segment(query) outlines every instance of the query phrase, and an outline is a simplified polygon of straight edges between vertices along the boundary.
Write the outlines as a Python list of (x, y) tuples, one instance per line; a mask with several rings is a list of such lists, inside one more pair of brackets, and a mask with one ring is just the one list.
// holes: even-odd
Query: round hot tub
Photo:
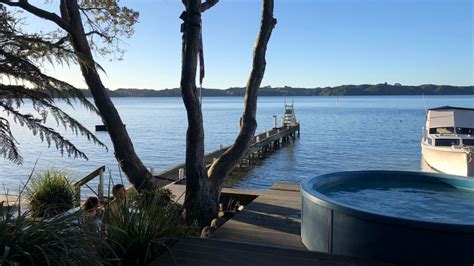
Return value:
[(457, 264), (474, 265), (474, 179), (430, 173), (394, 171), (354, 171), (333, 173), (306, 180), (301, 183), (302, 203), (302, 215), (301, 236), (303, 244), (310, 250), (351, 256), (371, 258), (402, 263)]

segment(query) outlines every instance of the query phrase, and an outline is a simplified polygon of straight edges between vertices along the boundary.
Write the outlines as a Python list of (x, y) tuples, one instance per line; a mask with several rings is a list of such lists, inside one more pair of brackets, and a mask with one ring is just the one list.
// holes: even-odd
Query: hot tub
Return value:
[(354, 171), (333, 173), (306, 180), (301, 183), (302, 203), (302, 215), (301, 236), (303, 244), (310, 250), (351, 256), (371, 258), (402, 263), (457, 264), (474, 265), (474, 190), (474, 179), (429, 173), (394, 171)]

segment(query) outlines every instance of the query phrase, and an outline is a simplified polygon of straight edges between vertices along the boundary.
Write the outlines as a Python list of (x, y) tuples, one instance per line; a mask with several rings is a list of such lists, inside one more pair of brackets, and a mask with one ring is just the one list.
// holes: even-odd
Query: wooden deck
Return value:
[(301, 196), (299, 190), (299, 185), (277, 183), (269, 189), (261, 194), (251, 203), (245, 209), (245, 211), (238, 213), (211, 236), (213, 238), (258, 244), (275, 246), (300, 250), (305, 250), (300, 238), (301, 216)]
[[(183, 184), (170, 184), (164, 187), (167, 188), (171, 190), (175, 196), (175, 201), (176, 199), (177, 203), (183, 204), (184, 202), (184, 197), (186, 186)], [(223, 194), (247, 195), (252, 196), (258, 196), (262, 194), (262, 192), (260, 191), (250, 190), (246, 190), (230, 188), (223, 188), (222, 191)]]
[[(289, 184), (277, 183), (266, 191), (260, 192), (232, 189), (223, 189), (225, 193), (246, 193), (259, 196), (241, 212), (236, 214), (232, 219), (228, 221), (208, 238), (189, 237), (180, 241), (168, 252), (159, 257), (152, 265), (191, 265), (195, 266), (204, 265), (383, 265), (383, 263), (369, 260), (308, 251), (301, 242), (300, 236), (301, 216), (301, 197), (298, 184)], [(183, 194), (185, 190), (184, 185), (172, 185), (168, 187), (175, 193)]]
[[(229, 194), (237, 194), (254, 195), (258, 197), (245, 207), (244, 211), (238, 213), (209, 237), (216, 239), (236, 241), (246, 243), (265, 245), (300, 250), (306, 250), (301, 241), (300, 236), (301, 218), (301, 197), (298, 184), (290, 184), (276, 183), (266, 191), (262, 192), (228, 188), (224, 188), (221, 192)], [(171, 190), (178, 200), (178, 204), (184, 201), (185, 185), (174, 184), (166, 187)]]
[(253, 244), (241, 243), (233, 241), (220, 240), (208, 238), (199, 238), (191, 237), (180, 241), (168, 252), (162, 255), (149, 265), (167, 265), (218, 266), (242, 265), (245, 266), (253, 265), (264, 266), (278, 266), (323, 265), (384, 265), (370, 260), (326, 254), (325, 253), (288, 249)]

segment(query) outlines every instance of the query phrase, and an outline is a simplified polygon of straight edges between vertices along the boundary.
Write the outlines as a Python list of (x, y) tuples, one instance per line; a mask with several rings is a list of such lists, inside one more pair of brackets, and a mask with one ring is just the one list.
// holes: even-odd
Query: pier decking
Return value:
[[(254, 140), (244, 158), (238, 166), (250, 165), (255, 158), (264, 158), (267, 152), (279, 148), (283, 143), (288, 143), (290, 139), (295, 140), (300, 134), (300, 124), (295, 124), (297, 125), (291, 126), (274, 128), (266, 132), (264, 132), (255, 136)], [(164, 186), (175, 182), (180, 181), (179, 173), (180, 169), (185, 169), (185, 163), (172, 167), (172, 168), (156, 174), (154, 174), (155, 182), (160, 186)], [(214, 160), (224, 153), (230, 146), (226, 146), (205, 155), (205, 163), (207, 167), (210, 167)]]

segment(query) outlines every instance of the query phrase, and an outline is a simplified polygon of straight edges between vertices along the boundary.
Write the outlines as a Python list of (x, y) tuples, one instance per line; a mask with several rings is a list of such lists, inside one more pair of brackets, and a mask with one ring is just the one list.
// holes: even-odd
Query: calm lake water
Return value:
[[(294, 101), (297, 118), (301, 123), (301, 136), (299, 140), (275, 152), (248, 172), (246, 177), (230, 181), (229, 186), (262, 190), (267, 188), (275, 182), (290, 182), (297, 183), (304, 179), (325, 173), (346, 170), (373, 170), (378, 169), (419, 171), (421, 167), (420, 139), (425, 120), (425, 109), (445, 105), (461, 106), (474, 108), (474, 96), (371, 96), (367, 97), (260, 97), (258, 104), (258, 133), (273, 126), (273, 115), (283, 115), (285, 99), (288, 102)], [(161, 171), (184, 161), (185, 151), (186, 114), (181, 98), (113, 98), (114, 102), (125, 123), (136, 149), (146, 166)], [(102, 165), (107, 166), (116, 182), (120, 182), (118, 167), (113, 155), (113, 147), (106, 132), (97, 132), (97, 136), (109, 147), (108, 151), (70, 133), (65, 134), (88, 156), (90, 161), (61, 157), (59, 152), (43, 143), (24, 128), (15, 125), (13, 129), (25, 161), (21, 167), (8, 161), (0, 160), (0, 183), (13, 194), (32, 170), (37, 159), (36, 172), (53, 167), (67, 170), (74, 179), (79, 179)], [(206, 135), (206, 153), (219, 148), (220, 144), (228, 145), (232, 143), (239, 130), (239, 120), (243, 106), (243, 97), (204, 98), (203, 106)], [(88, 128), (94, 131), (94, 125), (101, 124), (101, 119), (77, 106), (75, 110), (68, 107), (64, 108)], [(57, 127), (53, 118), (49, 119), (50, 126)], [(57, 129), (64, 132), (62, 128)]]

